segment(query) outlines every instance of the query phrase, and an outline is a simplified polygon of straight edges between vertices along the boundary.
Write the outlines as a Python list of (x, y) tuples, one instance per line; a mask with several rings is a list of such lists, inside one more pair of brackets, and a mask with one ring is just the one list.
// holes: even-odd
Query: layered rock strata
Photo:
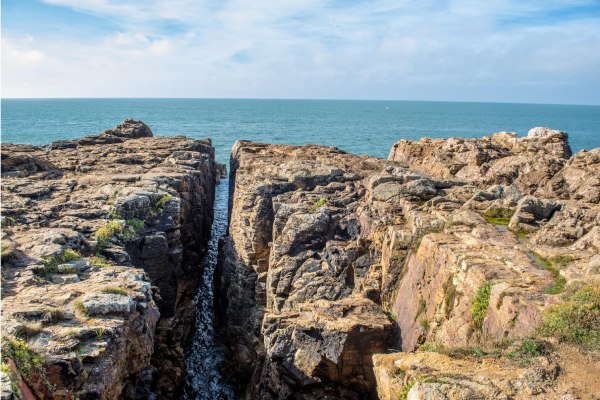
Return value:
[(16, 382), (15, 390), (42, 398), (110, 399), (175, 398), (183, 374), (183, 351), (194, 324), (195, 306), (193, 299), (211, 227), (217, 168), (210, 140), (195, 140), (180, 136), (169, 138), (152, 137), (151, 129), (139, 121), (128, 120), (103, 134), (70, 141), (56, 142), (45, 148), (25, 145), (2, 145), (2, 271), (3, 357), (9, 360), (9, 373)]
[[(538, 127), (522, 139), (511, 133), (494, 134), (491, 138), (405, 141), (395, 144), (388, 161), (345, 153), (335, 148), (312, 146), (290, 146), (237, 142), (232, 152), (229, 233), (223, 241), (217, 281), (221, 325), (231, 353), (230, 373), (246, 398), (367, 398), (387, 384), (380, 377), (392, 372), (372, 365), (371, 356), (395, 349), (410, 353), (420, 347), (449, 349), (498, 346), (502, 343), (528, 347), (528, 338), (539, 336), (538, 329), (548, 311), (563, 301), (563, 291), (587, 284), (598, 285), (598, 257), (600, 148), (571, 157), (566, 133)], [(551, 378), (542, 389), (519, 392), (525, 399), (555, 388), (553, 393), (569, 395), (569, 387), (556, 388)], [(417, 377), (411, 376), (389, 393), (396, 395)], [(417, 385), (412, 398), (444, 398), (424, 393)], [(485, 389), (472, 394), (491, 399), (497, 391)], [(565, 362), (560, 373), (549, 368), (545, 377), (566, 372)], [(553, 346), (547, 343), (543, 350), (553, 354)], [(506, 374), (526, 373), (517, 367)]]

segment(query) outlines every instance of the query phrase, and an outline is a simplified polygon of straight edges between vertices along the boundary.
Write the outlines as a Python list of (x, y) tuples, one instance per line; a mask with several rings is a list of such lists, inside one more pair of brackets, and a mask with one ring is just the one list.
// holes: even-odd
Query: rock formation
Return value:
[[(566, 132), (534, 127), (523, 139), (508, 131), (477, 139), (398, 141), (391, 150), (389, 160), (348, 154), (333, 147), (273, 145), (239, 141), (232, 148), (228, 232), (221, 242), (214, 290), (220, 336), (230, 353), (223, 369), (242, 398), (253, 399), (557, 399), (598, 399), (600, 374), (600, 148), (572, 155)], [(115, 128), (83, 139), (55, 142), (45, 148), (23, 145), (2, 146), (2, 271), (3, 355), (2, 382), (14, 381), (12, 390), (2, 390), (5, 399), (20, 391), (25, 398), (70, 398), (107, 399), (176, 398), (183, 373), (183, 353), (194, 322), (194, 295), (212, 219), (215, 183), (225, 170), (215, 162), (210, 141), (182, 137), (154, 138), (145, 123), (128, 120)]]
[(194, 140), (183, 137), (155, 138), (149, 128), (140, 121), (127, 120), (103, 134), (72, 141), (56, 142), (46, 148), (23, 145), (2, 145), (2, 308), (3, 356), (10, 360), (7, 373), (16, 379), (15, 390), (41, 398), (92, 399), (176, 398), (183, 372), (183, 351), (193, 326), (195, 305), (193, 299), (211, 226), (217, 166), (210, 140)]
[[(573, 359), (594, 371), (594, 361), (564, 355), (577, 350), (556, 343), (557, 332), (539, 333), (548, 316), (584, 296), (591, 311), (585, 324), (592, 348), (597, 348), (600, 296), (596, 291), (599, 280), (598, 257), (600, 149), (571, 156), (566, 133), (537, 127), (524, 138), (505, 132), (481, 139), (401, 141), (392, 148), (389, 161), (347, 154), (335, 148), (312, 146), (286, 146), (238, 141), (232, 150), (229, 233), (222, 243), (220, 268), (217, 277), (220, 323), (232, 356), (228, 369), (245, 398), (269, 399), (368, 398), (378, 391), (381, 398), (398, 398), (402, 391), (411, 398), (529, 398), (546, 393), (586, 397), (591, 387), (581, 382), (573, 386), (562, 384), (573, 376)], [(475, 366), (483, 360), (490, 365), (489, 375)], [(462, 376), (453, 380), (442, 378), (456, 370)], [(508, 389), (500, 383), (505, 378), (514, 384)], [(474, 349), (480, 359), (473, 360), (468, 349)], [(391, 348), (404, 351), (384, 356)], [(439, 353), (461, 354), (454, 358)], [(587, 377), (599, 379), (597, 372)]]

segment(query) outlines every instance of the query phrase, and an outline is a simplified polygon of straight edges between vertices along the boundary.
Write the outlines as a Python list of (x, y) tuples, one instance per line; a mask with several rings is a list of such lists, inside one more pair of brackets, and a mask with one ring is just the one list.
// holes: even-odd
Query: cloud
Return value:
[[(3, 40), (3, 89), (6, 96), (247, 97), (371, 98), (525, 101), (600, 103), (600, 51), (600, 8), (594, 0), (455, 0), (426, 2), (410, 0), (342, 1), (300, 0), (296, 1), (244, 0), (205, 1), (187, 0), (43, 0), (49, 4), (72, 9), (117, 24), (118, 30), (103, 37), (55, 37), (30, 44), (24, 42), (6, 47)], [(56, 60), (46, 66), (45, 75), (19, 69), (27, 57)], [(20, 81), (37, 82), (25, 90)], [(31, 61), (28, 65), (43, 65), (43, 61)], [(26, 26), (19, 36), (28, 34)], [(17, 43), (9, 36), (9, 43)]]
[(34, 48), (35, 42), (34, 38), (30, 35), (27, 35), (19, 40), (13, 40), (5, 38), (2, 39), (2, 64), (23, 69), (34, 70), (44, 64), (48, 59), (47, 55), (43, 52)]

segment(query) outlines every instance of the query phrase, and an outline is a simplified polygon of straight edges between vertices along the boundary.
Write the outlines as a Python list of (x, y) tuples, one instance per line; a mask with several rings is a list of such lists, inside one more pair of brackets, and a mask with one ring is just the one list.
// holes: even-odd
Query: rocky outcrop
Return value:
[[(232, 152), (229, 232), (222, 242), (221, 260), (217, 274), (218, 298), (222, 330), (231, 354), (229, 372), (247, 398), (363, 398), (373, 394), (376, 376), (379, 390), (396, 399), (399, 391), (385, 388), (379, 376), (390, 375), (389, 367), (376, 368), (373, 376), (368, 357), (394, 349), (411, 352), (419, 348), (469, 349), (478, 346), (493, 348), (505, 342), (517, 346), (538, 333), (545, 315), (563, 302), (563, 293), (598, 278), (598, 205), (594, 195), (597, 188), (583, 185), (583, 180), (594, 183), (600, 174), (595, 150), (571, 157), (566, 133), (537, 127), (521, 140), (511, 133), (494, 134), (491, 138), (401, 141), (392, 150), (389, 161), (344, 153), (334, 148), (307, 146), (300, 147), (237, 142)], [(502, 377), (542, 373), (515, 367), (476, 385), (452, 395), (491, 398), (499, 394), (529, 398), (545, 391), (505, 391), (497, 388)], [(467, 383), (461, 380), (442, 386), (415, 385), (411, 398), (431, 398)], [(553, 377), (543, 383), (560, 394)], [(549, 194), (549, 188), (566, 195), (561, 199)], [(525, 389), (528, 379), (515, 378)], [(542, 374), (554, 375), (552, 367)], [(405, 384), (417, 382), (412, 376)]]
[(154, 138), (149, 128), (140, 121), (127, 121), (99, 136), (55, 144), (47, 148), (18, 145), (2, 145), (2, 225), (3, 229), (2, 268), (3, 357), (9, 359), (10, 373), (22, 392), (30, 392), (39, 398), (99, 398), (103, 399), (176, 398), (183, 373), (183, 352), (194, 325), (195, 307), (193, 299), (212, 222), (216, 165), (210, 140), (195, 140), (183, 137)]

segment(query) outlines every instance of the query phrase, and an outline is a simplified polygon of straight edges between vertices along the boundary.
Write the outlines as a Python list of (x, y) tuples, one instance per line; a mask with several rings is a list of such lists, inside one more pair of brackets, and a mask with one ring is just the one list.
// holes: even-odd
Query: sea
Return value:
[(196, 138), (211, 138), (220, 162), (227, 163), (231, 147), (236, 140), (241, 139), (270, 143), (305, 144), (309, 143), (333, 146), (352, 153), (365, 154), (386, 158), (393, 143), (401, 139), (464, 137), (479, 137), (501, 131), (513, 131), (525, 136), (531, 127), (544, 126), (568, 132), (573, 152), (600, 147), (600, 106), (448, 102), (331, 100), (213, 99), (1, 99), (1, 142), (44, 144), (61, 139), (70, 139), (101, 132), (128, 118), (140, 119), (150, 126), (155, 135), (165, 136), (184, 135)]

